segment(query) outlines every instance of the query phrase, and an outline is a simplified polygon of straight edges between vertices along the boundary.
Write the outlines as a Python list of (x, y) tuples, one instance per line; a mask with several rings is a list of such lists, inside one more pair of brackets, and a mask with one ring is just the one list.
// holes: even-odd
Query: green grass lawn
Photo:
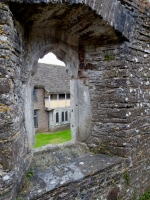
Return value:
[(35, 134), (36, 140), (36, 144), (35, 142), (34, 148), (36, 148), (49, 144), (59, 144), (65, 142), (70, 141), (72, 137), (71, 134), (71, 130), (69, 129), (70, 130), (66, 130), (58, 132), (52, 133), (53, 132), (47, 133), (37, 133)]

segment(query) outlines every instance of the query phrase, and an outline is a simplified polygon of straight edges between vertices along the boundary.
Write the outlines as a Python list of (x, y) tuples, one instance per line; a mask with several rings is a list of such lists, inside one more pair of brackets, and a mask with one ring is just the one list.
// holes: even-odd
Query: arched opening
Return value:
[(45, 145), (52, 144), (58, 144), (69, 141), (72, 139), (70, 127), (70, 121), (71, 123), (70, 114), (71, 110), (70, 93), (70, 78), (66, 71), (66, 67), (64, 63), (56, 58), (56, 56), (52, 53), (47, 53), (43, 58), (39, 60), (37, 69), (33, 76), (33, 91), (34, 111), (34, 115), (33, 119), (35, 131), (35, 143), (34, 147), (37, 148)]
[[(130, 30), (127, 26), (125, 32), (121, 24), (114, 24), (116, 15), (113, 16), (114, 21), (111, 21), (109, 16), (104, 16), (104, 13), (98, 12), (97, 8), (87, 4), (73, 3), (75, 4), (63, 3), (57, 3), (55, 4), (51, 3), (45, 4), (36, 3), (38, 4), (21, 4), (14, 3), (10, 4), (10, 8), (16, 19), (22, 24), (24, 24), (24, 34), (26, 45), (26, 49), (27, 58), (24, 54), (26, 68), (23, 69), (23, 72), (26, 76), (26, 81), (25, 86), (26, 90), (25, 107), (25, 118), (26, 128), (29, 146), (32, 148), (33, 144), (32, 128), (30, 122), (33, 117), (32, 114), (29, 114), (31, 106), (27, 100), (31, 94), (29, 96), (30, 86), (31, 88), (30, 78), (35, 72), (37, 67), (38, 59), (42, 57), (49, 52), (55, 53), (57, 57), (65, 63), (69, 75), (71, 79), (71, 98), (73, 98), (71, 110), (72, 119), (73, 119), (71, 126), (72, 134), (74, 141), (80, 141), (90, 143), (90, 147), (97, 146), (100, 140), (95, 134), (95, 130), (91, 131), (95, 125), (92, 120), (94, 109), (90, 110), (93, 107), (92, 102), (95, 96), (97, 95), (95, 89), (97, 87), (96, 83), (93, 83), (89, 74), (95, 70), (100, 74), (100, 66), (98, 66), (101, 61), (110, 61), (115, 59), (115, 56), (109, 55), (110, 53), (115, 47), (120, 48), (120, 44), (129, 38), (128, 37)], [(101, 5), (98, 9), (102, 11)], [(98, 57), (97, 54), (103, 55)], [(111, 49), (108, 48), (112, 45)]]

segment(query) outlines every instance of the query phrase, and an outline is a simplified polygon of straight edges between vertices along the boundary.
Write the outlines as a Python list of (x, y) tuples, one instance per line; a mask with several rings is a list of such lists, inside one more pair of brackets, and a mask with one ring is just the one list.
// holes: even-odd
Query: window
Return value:
[(51, 94), (51, 100), (57, 100), (57, 94)]
[(62, 122), (64, 122), (64, 112), (62, 112)]
[(59, 113), (57, 111), (56, 116), (56, 123), (60, 122), (59, 121)]
[(66, 99), (70, 99), (70, 94), (66, 94)]
[(68, 112), (66, 110), (65, 115), (65, 121), (68, 121)]
[(61, 100), (65, 99), (65, 94), (59, 94), (59, 100)]
[(38, 126), (38, 110), (34, 110), (34, 128), (37, 128)]
[(33, 96), (34, 102), (37, 102), (38, 101), (37, 96), (37, 89), (35, 87), (33, 90)]

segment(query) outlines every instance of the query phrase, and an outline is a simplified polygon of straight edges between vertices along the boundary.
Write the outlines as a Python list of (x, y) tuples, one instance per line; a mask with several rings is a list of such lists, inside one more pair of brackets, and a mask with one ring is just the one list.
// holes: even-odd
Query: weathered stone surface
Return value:
[(0, 94), (2, 94), (9, 93), (10, 89), (10, 87), (9, 80), (5, 79), (0, 78), (2, 79), (0, 81), (1, 81)]
[(36, 149), (34, 149), (34, 155), (31, 166), (34, 168), (43, 169), (49, 168), (47, 169), (49, 169), (54, 166), (58, 166), (69, 161), (73, 158), (75, 158), (80, 156), (83, 154), (89, 153), (89, 149), (87, 145), (85, 143), (75, 142), (69, 142), (71, 143), (66, 143), (55, 145), (47, 145), (43, 147)]
[[(88, 0), (48, 1), (34, 0), (30, 1), (26, 0), (2, 0), (0, 4), (0, 75), (1, 82), (0, 95), (0, 105), (1, 127), (0, 142), (1, 146), (0, 163), (0, 181), (1, 185), (0, 190), (0, 200), (10, 199), (14, 200), (18, 186), (22, 184), (23, 177), (30, 165), (33, 154), (34, 132), (33, 133), (32, 91), (32, 76), (36, 71), (38, 59), (50, 51), (56, 54), (58, 58), (64, 61), (71, 78), (72, 118), (72, 131), (74, 140), (86, 142), (91, 151), (112, 155), (113, 154), (126, 158), (127, 164), (126, 172), (129, 174), (131, 183), (130, 188), (124, 186), (125, 182), (123, 173), (121, 179), (117, 174), (118, 168), (113, 166), (108, 173), (110, 177), (115, 177), (118, 182), (118, 186), (121, 181), (120, 193), (122, 199), (132, 199), (135, 187), (137, 191), (137, 195), (141, 194), (148, 189), (150, 182), (149, 154), (150, 144), (149, 128), (150, 124), (149, 114), (150, 110), (150, 77), (149, 73), (150, 61), (150, 4), (149, 0), (114, 0), (110, 1), (102, 0)], [(97, 177), (93, 176), (84, 179), (78, 185), (79, 194), (77, 193), (73, 183), (61, 188), (55, 199), (68, 199), (67, 191), (70, 190), (70, 199), (103, 199), (103, 191), (106, 191), (104, 197), (109, 199), (113, 192), (114, 185), (112, 181), (106, 182), (101, 181), (98, 187), (92, 187), (91, 179), (101, 179), (101, 173), (97, 173)], [(54, 199), (53, 195), (46, 196), (38, 197), (42, 199)], [(107, 177), (107, 171), (104, 170), (103, 177)], [(88, 192), (84, 192), (85, 186), (89, 189)], [(107, 191), (108, 184), (110, 187)]]
[[(83, 156), (70, 160), (67, 164), (63, 164), (52, 168), (51, 169), (35, 170), (33, 177), (29, 180), (28, 184), (28, 188), (24, 188), (20, 196), (24, 199), (65, 199), (74, 198), (81, 199), (85, 199), (89, 198), (94, 199), (98, 198), (105, 199), (107, 195), (107, 193), (110, 189), (109, 183), (114, 180), (114, 184), (119, 183), (119, 176), (123, 168), (122, 159), (115, 157), (111, 157), (104, 155), (96, 155), (92, 154), (86, 154)], [(103, 187), (103, 196), (99, 197), (99, 189), (98, 185), (100, 186), (102, 183)], [(110, 173), (113, 168), (118, 168), (118, 172), (110, 177)], [(107, 191), (104, 189), (108, 185)], [(103, 172), (107, 170), (107, 174)]]

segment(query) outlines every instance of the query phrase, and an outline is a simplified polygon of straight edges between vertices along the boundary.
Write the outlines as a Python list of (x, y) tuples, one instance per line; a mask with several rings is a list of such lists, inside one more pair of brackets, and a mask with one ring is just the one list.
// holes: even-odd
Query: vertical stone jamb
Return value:
[(20, 30), (20, 25), (15, 22), (10, 11), (8, 6), (5, 4), (0, 4), (0, 62), (0, 80), (1, 84), (0, 91), (0, 115), (1, 119), (0, 124), (0, 179), (1, 186), (0, 191), (0, 200), (14, 200), (16, 193), (17, 185), (20, 185), (23, 176), (30, 163), (31, 154), (33, 153), (30, 150), (32, 149), (28, 147), (28, 140), (24, 124), (24, 90), (21, 79), (22, 75), (21, 72), (23, 64), (22, 53), (23, 53), (22, 46), (23, 39), (22, 38), (22, 34)]

